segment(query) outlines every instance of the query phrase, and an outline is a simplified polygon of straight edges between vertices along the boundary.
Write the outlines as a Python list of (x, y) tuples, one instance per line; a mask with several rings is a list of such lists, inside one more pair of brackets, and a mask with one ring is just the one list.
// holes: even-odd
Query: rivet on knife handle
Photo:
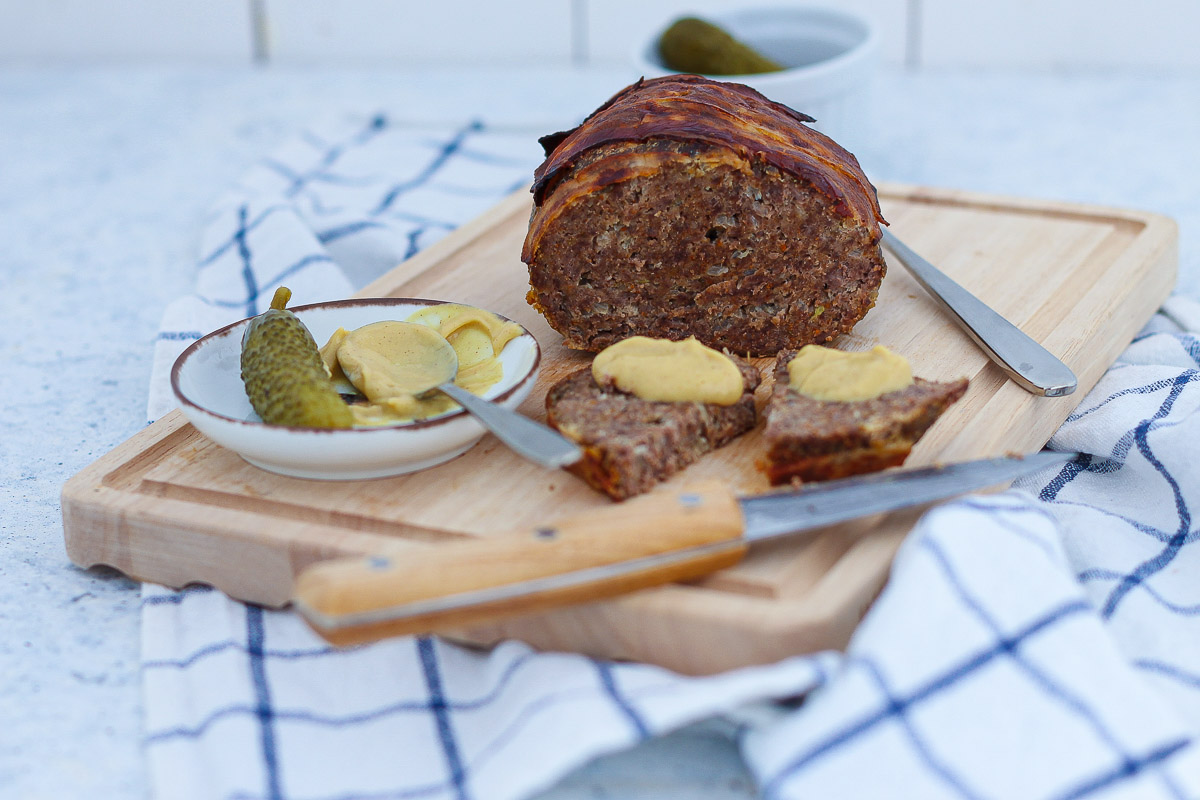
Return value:
[(1077, 377), (1064, 363), (1007, 320), (912, 250), (884, 228), (882, 241), (913, 276), (951, 315), (985, 353), (1017, 383), (1031, 393), (1052, 397), (1071, 394), (1077, 387)]
[[(446, 628), (611, 596), (647, 586), (695, 578), (736, 563), (745, 553), (742, 512), (734, 495), (720, 483), (711, 482), (672, 492), (662, 491), (529, 530), (525, 535), (499, 534), (495, 538), (442, 545), (407, 564), (402, 554), (335, 560), (315, 564), (298, 577), (292, 601), (319, 634), (335, 644), (349, 644), (391, 636)], [(626, 569), (630, 560), (643, 560), (646, 568), (632, 573)], [(544, 591), (528, 594), (529, 583), (542, 580)], [(511, 597), (507, 588), (522, 583), (526, 591)], [(474, 595), (470, 609), (460, 606), (465, 595)]]

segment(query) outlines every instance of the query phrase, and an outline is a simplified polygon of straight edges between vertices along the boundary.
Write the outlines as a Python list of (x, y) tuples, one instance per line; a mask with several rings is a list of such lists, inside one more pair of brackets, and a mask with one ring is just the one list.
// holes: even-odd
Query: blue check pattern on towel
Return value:
[[(686, 678), (649, 665), (605, 663), (570, 654), (540, 654), (512, 641), (483, 654), (431, 638), (404, 638), (338, 652), (323, 645), (294, 614), (247, 607), (211, 590), (172, 591), (147, 585), (144, 594), (145, 751), (158, 798), (515, 800), (541, 790), (589, 759), (697, 721), (720, 716), (737, 722), (737, 743), (766, 798), (1200, 798), (1200, 547), (1192, 511), (1200, 508), (1200, 381), (1200, 304), (1175, 296), (1081, 404), (1049, 446), (1088, 455), (1000, 494), (950, 502), (927, 514), (899, 552), (888, 587), (862, 623), (846, 653), (824, 653), (704, 678)], [(219, 202), (206, 232), (195, 294), (168, 307), (158, 339), (150, 419), (171, 408), (166, 373), (181, 348), (207, 330), (261, 311), (277, 284), (287, 283), (299, 302), (341, 298), (523, 185), (540, 159), (532, 131), (506, 135), (478, 121), (447, 128), (404, 128), (377, 116), (307, 132), (255, 168)]]

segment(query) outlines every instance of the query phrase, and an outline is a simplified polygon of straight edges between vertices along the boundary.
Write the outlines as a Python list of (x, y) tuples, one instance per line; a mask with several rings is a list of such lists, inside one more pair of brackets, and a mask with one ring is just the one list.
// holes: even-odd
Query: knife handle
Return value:
[[(372, 557), (334, 559), (316, 564), (298, 575), (293, 594), (293, 603), (318, 634), (335, 644), (350, 644), (399, 635), (420, 634), (602, 598), (659, 584), (696, 578), (738, 562), (745, 552), (741, 506), (729, 489), (717, 481), (670, 491), (663, 490), (618, 504), (511, 534), (442, 545), (425, 552), (411, 550)], [(594, 569), (595, 574), (571, 585), (557, 585), (520, 596), (496, 597), (492, 589)], [(705, 548), (697, 553), (683, 553), (665, 563), (647, 564), (634, 571), (602, 568), (641, 558), (650, 558), (692, 548)], [(424, 611), (413, 604), (431, 605), (450, 596), (481, 592), (465, 606)]]

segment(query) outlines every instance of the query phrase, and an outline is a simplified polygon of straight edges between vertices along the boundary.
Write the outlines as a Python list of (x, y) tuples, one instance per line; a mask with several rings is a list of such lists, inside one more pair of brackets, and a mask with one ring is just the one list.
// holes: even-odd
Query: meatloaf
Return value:
[(596, 382), (590, 368), (581, 369), (558, 382), (548, 392), (546, 402), (549, 423), (584, 449), (584, 457), (568, 469), (590, 485), (618, 501), (645, 492), (698, 459), (706, 453), (729, 442), (756, 425), (754, 393), (761, 379), (756, 366), (734, 357), (743, 379), (744, 393), (736, 403), (726, 406), (711, 403), (649, 401)]
[(693, 335), (710, 347), (759, 356), (828, 340), (851, 329), (873, 305), (886, 268), (879, 244), (882, 218), (875, 191), (852, 154), (805, 123), (814, 120), (741, 85), (686, 74), (636, 82), (616, 95), (575, 129), (542, 138), (547, 157), (534, 174), (534, 207), (522, 255), (531, 276), (528, 298), (571, 348), (596, 351), (634, 334), (678, 340)]
[(764, 435), (767, 451), (762, 464), (771, 484), (777, 485), (794, 481), (819, 481), (875, 471), (902, 464), (915, 444), (947, 408), (965, 393), (968, 383), (965, 378), (950, 382), (937, 382), (914, 378), (913, 385), (872, 399), (847, 402), (818, 400), (800, 393), (790, 387), (787, 365), (796, 353), (786, 352), (778, 355), (773, 392), (765, 410), (766, 422)]

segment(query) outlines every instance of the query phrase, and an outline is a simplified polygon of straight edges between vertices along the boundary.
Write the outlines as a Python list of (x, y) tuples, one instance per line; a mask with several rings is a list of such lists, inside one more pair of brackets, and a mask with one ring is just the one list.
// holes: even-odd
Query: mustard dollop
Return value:
[(598, 384), (614, 384), (620, 390), (650, 401), (711, 403), (721, 405), (733, 405), (742, 397), (744, 390), (743, 378), (737, 366), (728, 356), (704, 345), (692, 337), (679, 342), (634, 335), (601, 351), (593, 360), (592, 373)]
[(397, 321), (382, 321), (361, 327), (347, 334), (337, 348), (337, 360), (348, 380), (371, 401), (378, 402), (402, 395), (416, 395), (453, 378), (456, 372), (456, 353), (436, 330), (423, 325)]
[[(508, 342), (522, 333), (521, 327), (478, 308), (456, 304), (438, 304), (413, 313), (406, 321), (386, 321), (369, 324), (353, 331), (338, 329), (321, 349), (322, 359), (334, 382), (364, 395), (369, 402), (350, 405), (355, 426), (387, 425), (435, 416), (457, 408), (457, 404), (441, 392), (422, 393), (425, 389), (452, 378), (456, 385), (479, 395), (503, 378), (503, 367), (498, 356)], [(450, 366), (457, 355), (457, 372)]]
[(788, 364), (789, 384), (795, 391), (818, 400), (848, 402), (867, 400), (901, 389), (913, 384), (911, 367), (905, 358), (879, 345), (866, 352), (846, 352), (815, 345), (805, 345)]

